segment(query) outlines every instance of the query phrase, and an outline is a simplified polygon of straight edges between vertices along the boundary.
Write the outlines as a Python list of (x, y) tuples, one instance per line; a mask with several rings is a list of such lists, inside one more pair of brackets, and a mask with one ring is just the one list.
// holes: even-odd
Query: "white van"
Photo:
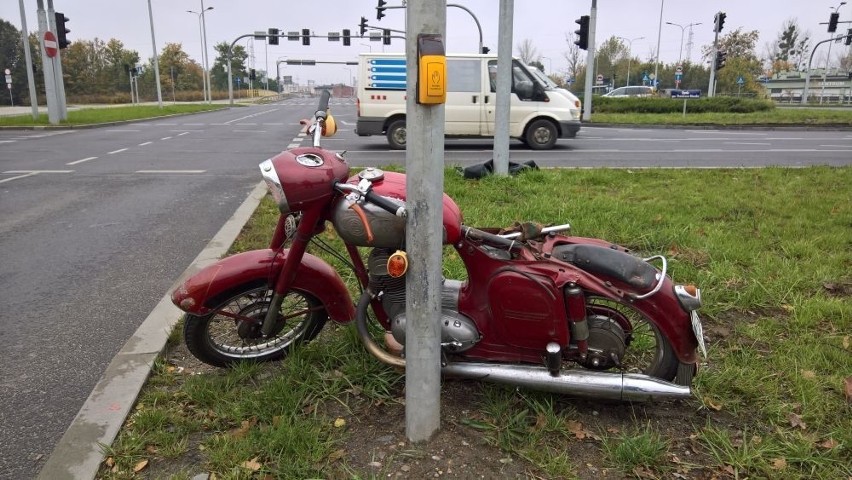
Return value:
[[(558, 138), (574, 138), (580, 129), (581, 106), (576, 97), (565, 95), (542, 80), (525, 65), (513, 59), (509, 134), (536, 150), (553, 148)], [(356, 132), (359, 136), (385, 135), (392, 149), (404, 149), (406, 145), (405, 115), (406, 107), (406, 60), (403, 54), (366, 53), (359, 56), (359, 76), (357, 97), (358, 113)], [(459, 138), (493, 137), (495, 132), (496, 82), (497, 57), (493, 55), (471, 54), (448, 54), (447, 59), (447, 93), (445, 107), (445, 136)]]

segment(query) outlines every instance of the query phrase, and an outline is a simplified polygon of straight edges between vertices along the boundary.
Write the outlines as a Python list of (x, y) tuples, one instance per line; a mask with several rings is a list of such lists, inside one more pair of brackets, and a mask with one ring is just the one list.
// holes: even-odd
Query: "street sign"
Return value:
[(671, 98), (678, 98), (687, 99), (696, 98), (700, 98), (700, 90), (674, 90), (674, 88), (671, 92)]
[(54, 34), (50, 31), (45, 31), (43, 38), (45, 54), (49, 57), (54, 58), (58, 51), (58, 43)]
[(602, 85), (603, 83), (604, 78), (602, 74), (598, 74), (596, 78), (596, 84), (598, 85)]
[(676, 70), (676, 74), (682, 74), (683, 70), (683, 69), (682, 65), (677, 65)]
[(682, 73), (676, 73), (675, 76), (675, 80), (679, 82), (680, 81), (681, 81), (683, 76)]
[(745, 82), (743, 77), (741, 76), (740, 75), (737, 79), (736, 83), (739, 85), (743, 85)]

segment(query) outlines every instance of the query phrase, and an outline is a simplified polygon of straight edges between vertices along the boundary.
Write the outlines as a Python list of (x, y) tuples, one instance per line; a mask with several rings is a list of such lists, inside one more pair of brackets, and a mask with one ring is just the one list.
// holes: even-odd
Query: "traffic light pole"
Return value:
[(20, 6), (21, 21), (22, 29), (21, 34), (25, 56), (27, 74), (30, 100), (33, 120), (38, 120), (38, 105), (37, 92), (35, 83), (32, 58), (28, 32), (27, 29), (25, 9), (23, 0), (19, 0)]
[(509, 125), (510, 121), (512, 70), (513, 14), (514, 8), (514, 0), (500, 0), (499, 4), (498, 37), (498, 53), (496, 87), (495, 131), (493, 155), (494, 159), (494, 174), (501, 176), (508, 176), (509, 156), (510, 130)]
[[(56, 92), (59, 110), (59, 116), (61, 120), (67, 120), (67, 108), (64, 84), (64, 79), (61, 58), (61, 48), (57, 48), (57, 52), (55, 58), (55, 67), (54, 71), (55, 77)], [(47, 0), (48, 9), (47, 12), (48, 24), (50, 31), (57, 32), (55, 21), (55, 11), (53, 5), (53, 0)]]
[(597, 0), (592, 0), (589, 18), (589, 29), (587, 49), (586, 74), (584, 92), (582, 121), (590, 121), (591, 115), (593, 100), (592, 87), (595, 76), (595, 44), (596, 20)]
[(715, 33), (713, 45), (713, 49), (711, 57), (711, 65), (710, 78), (708, 88), (708, 97), (715, 97), (715, 81), (717, 65), (716, 66), (718, 47), (718, 39), (719, 33), (718, 24), (718, 20), (717, 20), (714, 27)]
[(41, 51), (42, 63), (42, 67), (45, 83), (45, 94), (47, 103), (49, 123), (54, 125), (60, 123), (60, 114), (56, 92), (55, 83), (54, 65), (55, 63), (54, 58), (48, 57), (46, 53), (44, 37), (46, 32), (50, 31), (43, 0), (37, 0), (37, 12), (39, 28), (39, 43)]
[[(806, 105), (809, 92), (810, 78), (811, 66), (815, 52), (819, 46), (824, 43), (838, 41), (844, 39), (847, 35), (842, 35), (835, 37), (824, 40), (817, 43), (812, 50), (809, 60), (806, 76), (805, 86), (803, 91), (801, 104)], [(826, 82), (823, 80), (823, 84)]]

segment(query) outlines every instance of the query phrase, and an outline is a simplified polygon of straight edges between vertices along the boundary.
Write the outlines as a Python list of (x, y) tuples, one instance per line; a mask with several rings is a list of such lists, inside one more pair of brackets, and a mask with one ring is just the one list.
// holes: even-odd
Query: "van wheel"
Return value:
[(544, 150), (553, 148), (556, 142), (558, 135), (557, 127), (549, 120), (540, 119), (533, 122), (528, 126), (524, 139), (525, 143), (533, 150)]
[(391, 148), (397, 150), (402, 150), (406, 149), (406, 125), (405, 120), (396, 120), (391, 123), (387, 130), (387, 139)]

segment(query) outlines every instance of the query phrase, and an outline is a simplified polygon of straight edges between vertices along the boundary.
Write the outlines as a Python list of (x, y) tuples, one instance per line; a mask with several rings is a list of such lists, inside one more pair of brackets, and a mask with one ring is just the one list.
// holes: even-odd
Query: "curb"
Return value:
[(786, 124), (788, 125), (770, 124), (732, 125), (710, 124), (630, 124), (605, 123), (583, 122), (582, 127), (616, 128), (631, 129), (669, 129), (692, 130), (771, 130), (784, 131), (788, 130), (825, 131), (837, 131), (852, 130), (852, 125), (842, 124), (809, 125), (803, 124)]
[(68, 479), (94, 479), (104, 458), (104, 447), (112, 444), (147, 380), (154, 362), (162, 351), (177, 321), (183, 312), (171, 303), (170, 292), (190, 275), (221, 258), (228, 250), (267, 192), (265, 182), (260, 182), (178, 279), (112, 360), (82, 407), (56, 446), (37, 477), (43, 480)]
[(235, 106), (244, 106), (242, 105), (227, 105), (222, 108), (192, 112), (176, 113), (159, 116), (99, 123), (75, 125), (32, 125), (24, 126), (6, 125), (0, 126), (0, 131), (5, 130), (71, 130), (90, 129), (103, 127), (124, 125), (129, 123), (133, 123), (156, 120), (174, 117), (186, 116), (233, 108)]

